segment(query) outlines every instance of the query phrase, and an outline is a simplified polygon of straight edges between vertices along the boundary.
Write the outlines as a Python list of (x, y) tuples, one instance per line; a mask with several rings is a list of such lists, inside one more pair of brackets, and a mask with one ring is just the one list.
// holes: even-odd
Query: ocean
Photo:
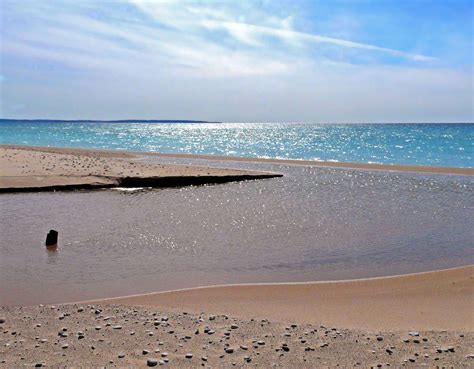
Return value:
[[(217, 284), (262, 282), (291, 282), (361, 278), (417, 272), (474, 264), (474, 207), (474, 177), (470, 176), (292, 165), (288, 163), (223, 161), (188, 157), (168, 158), (144, 155), (134, 160), (165, 164), (191, 164), (279, 172), (284, 177), (213, 185), (126, 192), (113, 190), (1, 194), (0, 202), (0, 305), (64, 302)], [(474, 125), (351, 125), (198, 123), (194, 124), (5, 122), (0, 124), (1, 143), (48, 146), (92, 147), (124, 150), (302, 159), (472, 167)], [(59, 230), (59, 248), (57, 253), (45, 252), (44, 238), (49, 229)]]
[(474, 167), (474, 124), (305, 124), (283, 123), (144, 123), (67, 122), (33, 121), (11, 121), (5, 120), (0, 123), (0, 144), (95, 148), (151, 152), (198, 154), (268, 158), (313, 160), (347, 162), (462, 167)]

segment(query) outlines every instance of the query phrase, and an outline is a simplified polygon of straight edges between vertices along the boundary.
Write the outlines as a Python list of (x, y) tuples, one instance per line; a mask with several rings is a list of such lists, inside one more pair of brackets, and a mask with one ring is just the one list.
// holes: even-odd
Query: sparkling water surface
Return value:
[(267, 123), (133, 123), (26, 122), (3, 121), (0, 125), (0, 143), (46, 146), (79, 147), (174, 153), (201, 154), (253, 157), (372, 163), (382, 163), (461, 167), (474, 167), (474, 124), (315, 124)]
[[(204, 160), (149, 158), (139, 159), (172, 163), (195, 163), (207, 165), (267, 170), (283, 173), (285, 177), (205, 186), (152, 190), (133, 193), (108, 190), (40, 193), (6, 194), (0, 196), (1, 215), (0, 228), (0, 304), (31, 304), (45, 302), (61, 302), (225, 283), (309, 281), (381, 276), (473, 264), (474, 234), (474, 178), (466, 176), (423, 174), (327, 168), (261, 163), (223, 162)], [(58, 252), (46, 252), (43, 239), (51, 228), (59, 230), (60, 244)]]

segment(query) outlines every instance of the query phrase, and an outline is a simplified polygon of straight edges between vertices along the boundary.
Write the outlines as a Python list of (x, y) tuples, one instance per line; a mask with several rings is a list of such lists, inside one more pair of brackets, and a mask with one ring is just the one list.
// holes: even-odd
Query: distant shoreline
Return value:
[(86, 120), (71, 120), (37, 119), (0, 119), (0, 123), (9, 122), (14, 122), (19, 123), (23, 122), (28, 123), (36, 122), (43, 123), (223, 123), (216, 121), (192, 120), (94, 120), (90, 119)]
[[(6, 122), (15, 122), (19, 123), (23, 122), (28, 123), (34, 122), (47, 123), (227, 123), (250, 124), (258, 123), (261, 124), (279, 124), (285, 122), (244, 122), (222, 121), (193, 120), (167, 119), (126, 119), (114, 120), (92, 119), (80, 119), (76, 120), (74, 119), (18, 119), (0, 118), (0, 124)], [(447, 125), (465, 125), (474, 124), (474, 122), (291, 122), (295, 124), (336, 125)]]

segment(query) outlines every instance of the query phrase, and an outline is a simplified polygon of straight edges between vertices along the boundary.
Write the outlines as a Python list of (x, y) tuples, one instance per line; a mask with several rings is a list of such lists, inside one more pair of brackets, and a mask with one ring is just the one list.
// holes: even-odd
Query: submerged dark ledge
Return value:
[(7, 187), (0, 187), (0, 193), (38, 192), (57, 191), (90, 190), (104, 189), (121, 187), (126, 188), (138, 187), (167, 188), (180, 187), (196, 185), (217, 184), (242, 181), (275, 178), (284, 176), (282, 174), (276, 173), (265, 173), (261, 174), (249, 174), (237, 175), (215, 176), (173, 176), (151, 177), (111, 177), (103, 176), (104, 183), (99, 182), (95, 183), (60, 184), (41, 186)]

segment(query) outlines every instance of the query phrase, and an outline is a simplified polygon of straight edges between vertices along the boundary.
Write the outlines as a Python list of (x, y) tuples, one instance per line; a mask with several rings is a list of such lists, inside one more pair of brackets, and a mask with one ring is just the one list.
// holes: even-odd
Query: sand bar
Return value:
[(281, 174), (275, 173), (181, 165), (153, 164), (133, 161), (139, 157), (133, 153), (93, 150), (0, 146), (0, 192), (10, 192), (69, 189), (83, 189), (121, 187), (170, 187), (186, 185), (196, 185), (210, 183), (220, 183), (243, 180), (279, 177)]
[(166, 158), (171, 158), (184, 159), (182, 158), (240, 162), (250, 162), (274, 164), (311, 166), (322, 167), (370, 170), (407, 172), (441, 174), (462, 175), (470, 176), (474, 175), (474, 168), (410, 165), (388, 164), (342, 162), (307, 160), (279, 159), (257, 158), (215, 155), (189, 154), (162, 153), (150, 152), (138, 152), (114, 150), (69, 148), (51, 147), (44, 147), (13, 145), (0, 145), (0, 149), (7, 148), (11, 148), (52, 153), (71, 153), (77, 155), (90, 155), (103, 157), (124, 158), (134, 158), (146, 156), (154, 156)]
[(212, 311), (244, 318), (263, 318), (285, 322), (312, 323), (321, 323), (348, 328), (376, 330), (431, 329), (472, 331), (474, 327), (474, 265), (460, 268), (390, 277), (344, 281), (285, 284), (263, 284), (220, 286), (182, 290), (103, 300), (102, 303), (151, 306), (167, 310), (200, 312), (205, 311)]

